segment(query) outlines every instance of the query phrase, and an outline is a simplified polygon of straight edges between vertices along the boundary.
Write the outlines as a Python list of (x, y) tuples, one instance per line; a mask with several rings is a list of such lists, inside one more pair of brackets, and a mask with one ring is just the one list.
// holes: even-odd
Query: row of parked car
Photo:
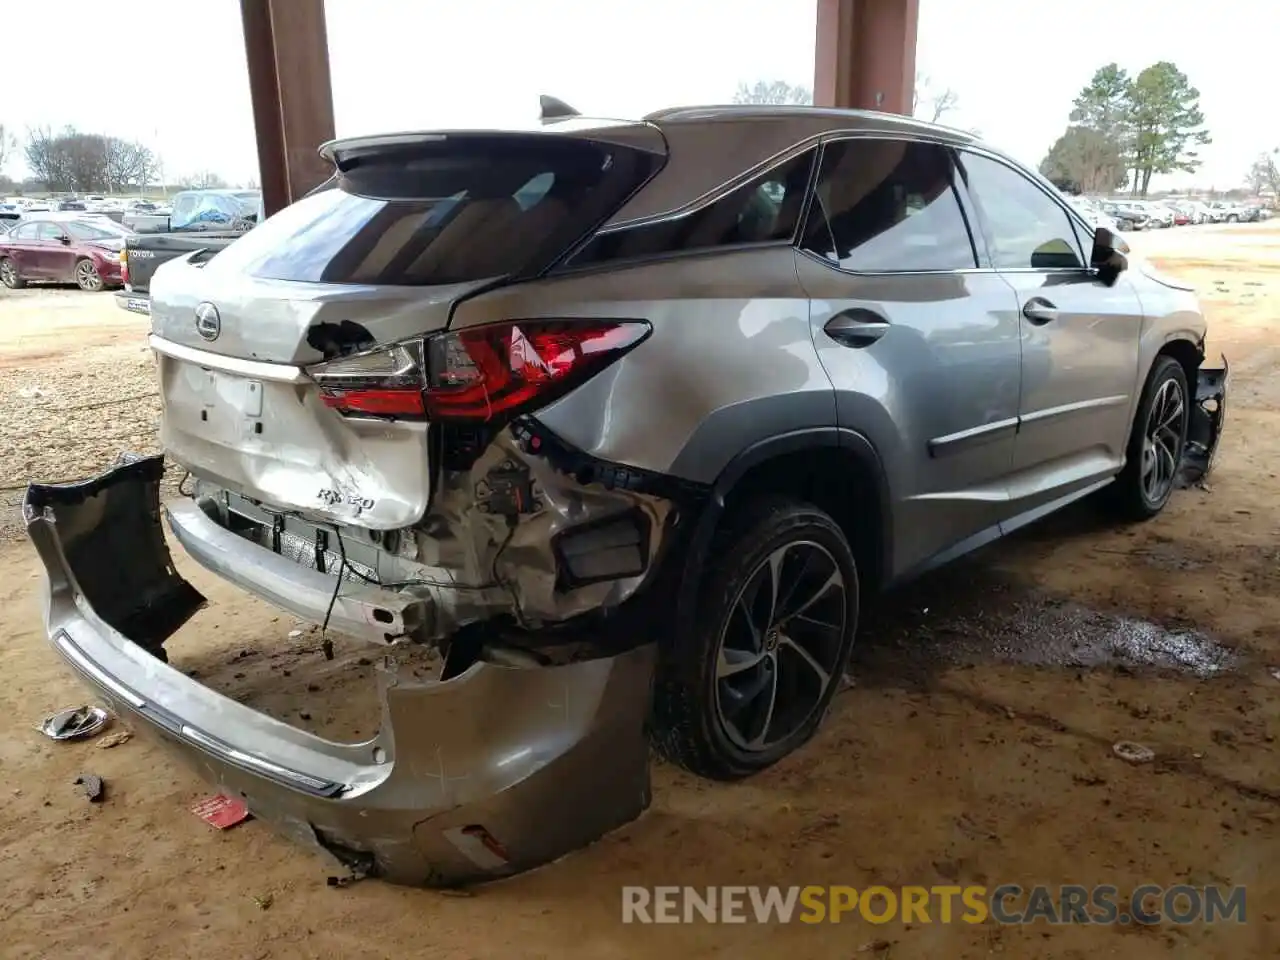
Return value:
[(30, 217), (50, 213), (101, 215), (136, 230), (138, 226), (129, 222), (146, 218), (167, 217), (171, 211), (167, 204), (144, 199), (106, 198), (99, 196), (65, 196), (50, 198), (9, 197), (0, 201), (0, 227)]
[(1095, 223), (1124, 231), (1167, 228), (1175, 226), (1216, 223), (1254, 222), (1269, 218), (1270, 209), (1262, 202), (1240, 203), (1228, 201), (1204, 201), (1186, 198), (1169, 198), (1161, 200), (1147, 200), (1127, 198), (1098, 198), (1077, 197), (1071, 198), (1074, 205)]
[(89, 291), (123, 287), (117, 299), (121, 308), (147, 313), (147, 283), (158, 265), (181, 255), (222, 248), (264, 219), (261, 192), (248, 190), (209, 189), (180, 192), (173, 197), (171, 207), (137, 200), (112, 205), (111, 209), (88, 210), (95, 197), (6, 205), (17, 209), (0, 212), (0, 284), (14, 290), (32, 282), (72, 282)]

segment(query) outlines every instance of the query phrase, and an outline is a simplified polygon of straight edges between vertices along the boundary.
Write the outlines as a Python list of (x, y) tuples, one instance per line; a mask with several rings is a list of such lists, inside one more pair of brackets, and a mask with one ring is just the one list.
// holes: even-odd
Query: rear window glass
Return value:
[(64, 223), (63, 225), (67, 232), (76, 239), (88, 241), (92, 240), (113, 239), (124, 235), (124, 231), (78, 221)]
[(494, 137), (469, 135), (385, 150), (347, 163), (333, 188), (313, 193), (272, 217), (212, 259), (209, 270), (243, 272), (260, 278), (315, 282), (423, 285), (456, 283), (503, 276), (530, 276), (543, 270), (620, 206), (656, 170), (661, 158), (626, 147), (543, 135)]

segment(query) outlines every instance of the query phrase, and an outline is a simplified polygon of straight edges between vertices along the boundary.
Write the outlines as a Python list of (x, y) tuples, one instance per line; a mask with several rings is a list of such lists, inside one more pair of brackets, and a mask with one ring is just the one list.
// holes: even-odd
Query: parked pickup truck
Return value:
[(211, 255), (228, 245), (263, 219), (261, 192), (242, 190), (192, 190), (175, 195), (166, 228), (159, 232), (138, 234), (129, 238), (121, 254), (123, 289), (116, 294), (117, 305), (132, 312), (146, 314), (150, 313), (149, 285), (156, 268), (169, 260), (198, 251)]

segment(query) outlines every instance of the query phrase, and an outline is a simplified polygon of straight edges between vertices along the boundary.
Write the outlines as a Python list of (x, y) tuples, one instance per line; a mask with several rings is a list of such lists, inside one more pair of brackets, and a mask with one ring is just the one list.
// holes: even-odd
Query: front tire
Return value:
[(25, 280), (19, 275), (17, 265), (8, 257), (0, 259), (0, 281), (6, 288), (13, 289), (23, 289), (26, 285)]
[(859, 607), (857, 567), (846, 537), (831, 516), (815, 507), (788, 499), (768, 498), (747, 505), (729, 520), (710, 551), (715, 560), (701, 583), (694, 626), (660, 660), (654, 705), (654, 741), (660, 753), (694, 773), (719, 780), (739, 779), (769, 767), (808, 741), (819, 727), (844, 674), (856, 630)]
[(80, 289), (89, 292), (97, 292), (103, 290), (104, 284), (94, 263), (88, 259), (81, 259), (76, 262), (74, 270), (75, 282)]
[(1138, 521), (1150, 519), (1162, 511), (1173, 491), (1189, 423), (1190, 402), (1185, 371), (1180, 363), (1168, 356), (1159, 356), (1149, 374), (1131, 431), (1124, 468), (1118, 476), (1111, 490), (1113, 501), (1123, 518)]

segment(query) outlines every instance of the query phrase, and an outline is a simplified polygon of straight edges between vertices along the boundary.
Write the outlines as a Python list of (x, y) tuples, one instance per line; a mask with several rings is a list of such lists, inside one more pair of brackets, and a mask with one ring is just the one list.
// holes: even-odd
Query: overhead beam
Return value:
[(817, 0), (814, 101), (819, 106), (876, 110), (911, 115), (914, 107), (916, 48), (919, 0)]
[(240, 0), (264, 207), (268, 216), (291, 203), (328, 178), (329, 169), (316, 153), (319, 145), (335, 137), (329, 60), (323, 0)]

